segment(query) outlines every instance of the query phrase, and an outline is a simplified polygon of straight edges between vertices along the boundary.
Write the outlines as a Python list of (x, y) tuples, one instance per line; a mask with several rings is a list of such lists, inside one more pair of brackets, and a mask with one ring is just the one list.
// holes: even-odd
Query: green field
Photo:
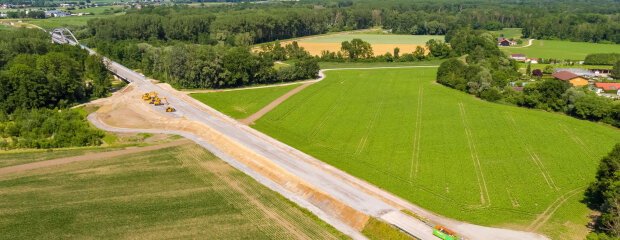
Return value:
[(555, 208), (554, 201), (564, 194), (567, 198), (548, 222), (533, 224), (542, 232), (554, 238), (584, 238), (565, 233), (584, 231), (585, 225), (568, 225), (572, 231), (562, 231), (567, 220), (576, 223), (587, 221), (585, 205), (581, 203), (583, 189), (593, 178), (599, 161), (620, 139), (620, 131), (610, 127), (557, 114), (486, 102), (467, 94), (434, 83), (437, 68), (411, 68), (403, 69), (349, 70), (328, 71), (326, 79), (301, 91), (258, 120), (253, 127), (323, 161), (385, 189), (438, 214), (478, 224), (524, 229), (549, 207)]
[(582, 42), (575, 42), (555, 40), (534, 40), (531, 46), (522, 48), (500, 47), (500, 49), (509, 54), (525, 54), (529, 58), (542, 58), (564, 60), (568, 59), (571, 60), (584, 60), (587, 55), (593, 53), (620, 53), (620, 44), (602, 44)]
[(350, 68), (361, 68), (384, 67), (391, 67), (414, 66), (438, 66), (445, 60), (433, 60), (429, 61), (407, 62), (370, 62), (366, 63), (362, 62), (319, 62), (320, 69)]
[(498, 37), (503, 35), (503, 37), (509, 39), (511, 38), (516, 40), (522, 37), (522, 29), (520, 28), (503, 28), (502, 30), (494, 31), (490, 31), (493, 33), (497, 35)]
[(3, 239), (168, 239), (172, 238), (229, 239), (330, 239), (345, 238), (340, 233), (311, 214), (228, 165), (197, 145), (187, 144), (181, 146), (131, 154), (116, 158), (84, 161), (0, 175), (0, 231)]
[(320, 37), (304, 39), (300, 40), (300, 42), (318, 43), (340, 43), (344, 41), (349, 41), (356, 38), (359, 38), (363, 40), (372, 44), (425, 44), (428, 40), (433, 39), (437, 39), (444, 40), (444, 36), (440, 35), (407, 35), (385, 34), (336, 34), (334, 35), (329, 35)]
[(285, 86), (261, 88), (242, 90), (205, 93), (196, 93), (190, 94), (190, 96), (202, 102), (231, 117), (238, 119), (242, 119), (248, 117), (279, 97), (300, 85), (301, 84), (294, 84)]

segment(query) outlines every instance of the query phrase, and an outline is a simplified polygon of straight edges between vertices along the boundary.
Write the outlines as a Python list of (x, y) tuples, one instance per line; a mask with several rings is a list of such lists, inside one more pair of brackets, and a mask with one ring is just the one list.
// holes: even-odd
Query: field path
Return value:
[(286, 93), (270, 103), (255, 113), (244, 119), (240, 119), (239, 122), (248, 125), (254, 124), (254, 120), (255, 121), (276, 107), (281, 103), (295, 94), (299, 92), (312, 84), (317, 81), (312, 81), (314, 82), (307, 82), (296, 88)]
[(137, 153), (161, 149), (171, 147), (183, 145), (192, 142), (186, 139), (182, 139), (167, 143), (158, 145), (136, 148), (130, 148), (122, 150), (106, 152), (96, 153), (91, 153), (78, 156), (69, 157), (43, 161), (19, 165), (12, 166), (8, 167), (0, 168), (0, 175), (5, 174), (22, 171), (58, 165), (81, 161), (95, 160), (116, 157), (128, 154)]

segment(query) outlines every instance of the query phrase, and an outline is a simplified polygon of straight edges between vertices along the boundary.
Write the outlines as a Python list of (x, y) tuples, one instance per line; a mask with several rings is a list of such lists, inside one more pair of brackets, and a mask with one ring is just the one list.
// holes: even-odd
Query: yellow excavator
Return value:
[(146, 93), (142, 96), (143, 100), (151, 100), (154, 96), (155, 98), (157, 97), (157, 93), (155, 92), (149, 92), (151, 93)]
[(157, 96), (154, 100), (154, 105), (163, 105), (164, 103), (162, 101), (162, 100), (166, 102), (165, 103), (167, 105), (169, 105), (169, 104), (167, 100), (167, 98), (157, 98)]
[[(155, 98), (154, 103), (154, 105), (163, 105), (165, 103), (167, 105), (169, 105), (169, 101), (168, 103), (167, 98)], [(169, 106), (166, 108), (166, 112), (174, 112), (177, 110), (174, 108)]]

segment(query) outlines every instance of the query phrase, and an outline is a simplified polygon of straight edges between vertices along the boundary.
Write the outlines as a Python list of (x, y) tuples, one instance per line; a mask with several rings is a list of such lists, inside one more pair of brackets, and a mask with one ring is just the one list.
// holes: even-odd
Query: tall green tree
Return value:
[(601, 215), (597, 222), (597, 230), (605, 233), (613, 237), (620, 237), (620, 144), (616, 144), (610, 153), (601, 160), (596, 176), (596, 181), (590, 184), (590, 185), (586, 192), (586, 195), (589, 205), (595, 209), (601, 211)]
[(91, 79), (91, 86), (92, 96), (97, 97), (105, 97), (108, 91), (111, 87), (111, 77), (105, 65), (101, 56), (97, 55), (89, 55), (85, 62), (85, 72), (87, 76)]
[(370, 58), (373, 57), (373, 51), (371, 46), (370, 43), (366, 42), (361, 39), (357, 38), (356, 38), (349, 41), (345, 41), (341, 43), (341, 50), (347, 55), (349, 59), (353, 60)]

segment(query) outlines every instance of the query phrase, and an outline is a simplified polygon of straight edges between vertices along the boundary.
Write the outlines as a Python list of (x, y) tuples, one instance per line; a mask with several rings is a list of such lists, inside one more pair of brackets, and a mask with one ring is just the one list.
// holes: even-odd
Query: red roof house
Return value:
[(616, 91), (620, 90), (620, 83), (595, 83), (595, 86), (598, 88), (603, 89), (603, 91), (608, 92), (618, 92)]

